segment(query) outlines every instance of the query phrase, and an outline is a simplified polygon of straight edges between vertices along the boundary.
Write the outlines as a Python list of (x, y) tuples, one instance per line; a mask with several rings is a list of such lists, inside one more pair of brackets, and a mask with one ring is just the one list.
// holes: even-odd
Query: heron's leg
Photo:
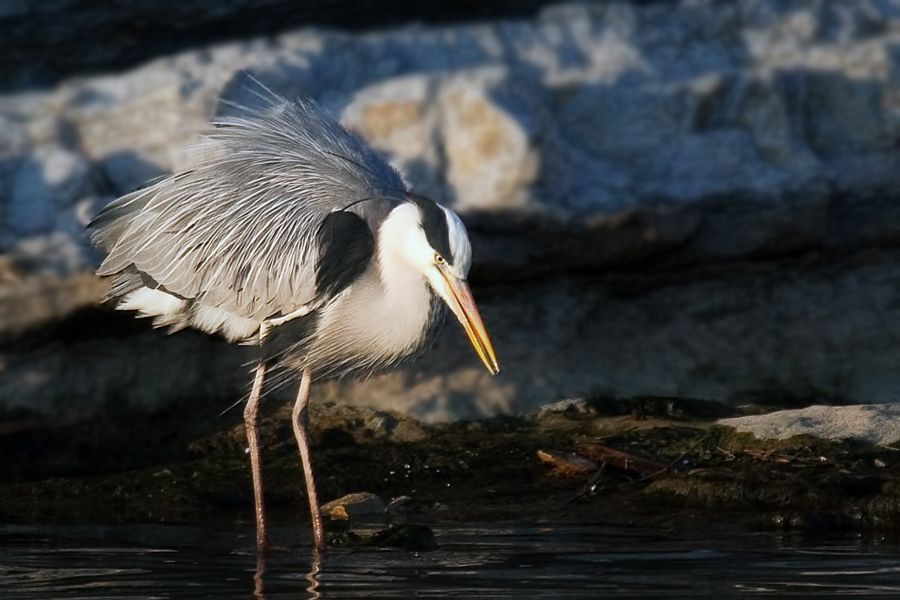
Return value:
[(249, 451), (250, 463), (253, 484), (256, 524), (256, 540), (258, 556), (265, 552), (267, 543), (265, 512), (258, 436), (259, 416), (258, 412), (260, 396), (267, 365), (261, 359), (255, 370), (254, 380), (250, 395), (244, 410), (244, 419)]
[(324, 529), (320, 512), (310, 455), (307, 432), (307, 412), (311, 383), (311, 372), (306, 368), (303, 372), (297, 398), (293, 409), (292, 418), (293, 431), (297, 442), (306, 485), (307, 496), (310, 509), (315, 549), (320, 550), (325, 550)]

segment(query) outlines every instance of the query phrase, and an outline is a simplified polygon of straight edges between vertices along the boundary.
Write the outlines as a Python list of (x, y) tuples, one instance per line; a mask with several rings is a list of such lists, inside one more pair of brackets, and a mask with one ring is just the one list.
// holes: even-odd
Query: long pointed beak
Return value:
[(487, 369), (493, 375), (499, 374), (500, 370), (495, 353), (467, 282), (457, 278), (451, 274), (441, 271), (449, 292), (446, 296), (448, 304), (462, 325), (473, 347)]

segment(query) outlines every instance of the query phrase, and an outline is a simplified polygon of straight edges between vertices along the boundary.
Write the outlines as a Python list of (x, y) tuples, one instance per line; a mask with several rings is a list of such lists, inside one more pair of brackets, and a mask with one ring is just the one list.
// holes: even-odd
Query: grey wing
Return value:
[[(322, 246), (348, 235), (372, 236), (390, 203), (406, 192), (402, 180), (380, 155), (342, 127), (313, 102), (289, 103), (275, 97), (266, 110), (247, 110), (239, 116), (220, 119), (200, 149), (202, 155), (196, 167), (112, 202), (91, 224), (93, 241), (109, 252), (97, 272), (103, 276), (119, 275), (112, 292), (120, 294), (142, 284), (250, 319), (261, 320), (326, 300), (359, 273), (362, 258), (370, 258), (375, 244), (369, 239), (349, 246), (351, 256), (322, 262), (330, 250)], [(328, 219), (335, 211), (353, 215), (367, 227), (363, 229), (351, 219)], [(320, 273), (323, 264), (337, 264), (328, 275)], [(378, 200), (347, 206), (369, 197)]]

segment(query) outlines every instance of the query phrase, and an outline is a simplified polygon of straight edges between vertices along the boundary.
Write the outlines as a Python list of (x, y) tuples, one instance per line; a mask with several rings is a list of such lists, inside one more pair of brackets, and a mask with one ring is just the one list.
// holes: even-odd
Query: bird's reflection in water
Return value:
[(308, 583), (306, 590), (308, 593), (307, 598), (310, 600), (317, 600), (321, 597), (318, 590), (319, 586), (318, 576), (321, 568), (322, 553), (314, 548), (311, 553), (311, 558), (310, 569), (305, 577)]
[[(305, 578), (308, 584), (306, 588), (307, 596), (307, 600), (317, 600), (321, 598), (321, 594), (318, 590), (320, 584), (318, 580), (318, 576), (321, 569), (323, 554), (314, 548), (311, 553), (310, 570), (306, 573)], [(255, 600), (266, 600), (265, 589), (265, 578), (267, 563), (267, 553), (263, 552), (257, 552), (256, 570), (254, 576), (254, 588), (252, 596)]]
[(265, 595), (264, 581), (267, 561), (267, 554), (263, 551), (257, 551), (256, 556), (256, 570), (254, 574), (254, 590), (252, 596), (255, 600), (266, 600)]

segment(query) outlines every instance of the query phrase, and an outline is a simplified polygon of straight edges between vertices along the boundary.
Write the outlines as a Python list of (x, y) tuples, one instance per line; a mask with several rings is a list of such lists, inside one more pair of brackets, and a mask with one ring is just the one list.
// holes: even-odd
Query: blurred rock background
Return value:
[(98, 260), (82, 228), (103, 204), (185, 164), (184, 148), (197, 141), (210, 118), (230, 109), (221, 99), (253, 104), (252, 77), (285, 96), (313, 96), (387, 155), (415, 188), (462, 213), (473, 237), (476, 264), (470, 277), (504, 370), (496, 379), (485, 374), (456, 326), (447, 327), (435, 351), (419, 363), (365, 382), (334, 382), (317, 389), (318, 398), (403, 410), (430, 421), (524, 411), (568, 395), (682, 396), (736, 403), (890, 402), (900, 395), (900, 3), (888, 0), (782, 2), (777, 0), (562, 3), (540, 2), (411, 6), (367, 2), (307, 10), (302, 2), (132, 2), (129, 7), (77, 1), (30, 3), (0, 0), (0, 378), (0, 411), (10, 417), (81, 418), (101, 410), (151, 412), (189, 403), (210, 419), (245, 393), (248, 382), (247, 351), (192, 331), (170, 336), (98, 304), (105, 286), (91, 274)]

